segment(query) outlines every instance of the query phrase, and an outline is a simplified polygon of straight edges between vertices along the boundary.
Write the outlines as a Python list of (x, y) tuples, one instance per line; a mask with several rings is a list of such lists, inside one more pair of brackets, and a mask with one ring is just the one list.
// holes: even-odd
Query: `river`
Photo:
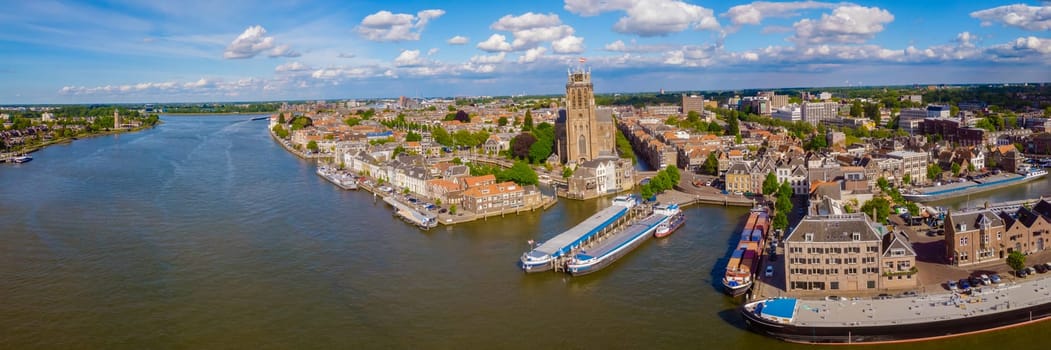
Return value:
[[(265, 121), (249, 121), (250, 116), (163, 116), (161, 126), (141, 132), (84, 139), (38, 151), (33, 162), (0, 167), (0, 348), (500, 348), (654, 348), (769, 349), (804, 348), (746, 332), (732, 300), (721, 293), (717, 281), (747, 209), (701, 206), (686, 209), (687, 225), (667, 239), (650, 241), (602, 272), (578, 278), (556, 273), (523, 274), (515, 264), (530, 239), (543, 241), (580, 221), (605, 204), (563, 200), (552, 209), (422, 232), (392, 217), (390, 209), (367, 193), (343, 191), (314, 175), (314, 163), (296, 158), (269, 139)], [(936, 349), (978, 345), (1032, 348), (1032, 335), (1051, 330), (1051, 322), (1034, 326), (937, 342), (897, 345), (894, 349)]]

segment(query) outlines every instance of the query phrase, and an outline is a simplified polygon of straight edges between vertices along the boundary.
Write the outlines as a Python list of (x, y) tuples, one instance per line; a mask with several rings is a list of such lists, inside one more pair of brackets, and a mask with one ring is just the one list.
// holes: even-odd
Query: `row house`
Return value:
[(809, 193), (810, 187), (807, 177), (807, 172), (804, 166), (802, 158), (787, 158), (778, 162), (775, 172), (779, 183), (787, 182), (792, 188), (794, 195), (805, 195)]
[(863, 213), (833, 215), (807, 215), (784, 240), (786, 286), (788, 291), (829, 290), (859, 291), (864, 290), (916, 288), (918, 280), (915, 276), (915, 252), (911, 249), (904, 235), (893, 233), (884, 233), (886, 227), (870, 221)]
[(1000, 254), (998, 247), (1003, 240), (1006, 227), (1003, 219), (991, 210), (985, 209), (972, 211), (948, 213), (945, 223), (946, 256), (950, 263), (960, 266), (972, 265), (999, 259)]
[(501, 182), (503, 183), (490, 184), (468, 188), (463, 193), (462, 205), (465, 210), (478, 214), (482, 214), (501, 211), (509, 209), (533, 206), (539, 203), (541, 199), (539, 191), (532, 185), (523, 187), (511, 182)]
[(444, 205), (462, 205), (462, 196), (463, 188), (461, 184), (455, 180), (445, 179), (431, 179), (426, 181), (427, 191), (431, 199)]
[(725, 176), (725, 190), (728, 192), (741, 192), (741, 193), (749, 191), (753, 188), (751, 172), (750, 173), (751, 167), (747, 162), (734, 162), (727, 170)]
[(921, 183), (926, 180), (927, 169), (929, 158), (927, 153), (907, 151), (895, 151), (884, 154), (887, 158), (901, 160), (901, 167), (897, 173), (902, 177), (909, 175), (913, 183)]
[(994, 147), (987, 158), (986, 165), (990, 167), (996, 167), (1011, 172), (1018, 172), (1024, 164), (1024, 158), (1020, 151), (1013, 145), (1002, 145)]
[(1003, 258), (1012, 252), (1016, 251), (1026, 254), (1036, 253), (1044, 250), (1047, 245), (1047, 241), (1051, 228), (1051, 224), (1045, 216), (1023, 207), (1013, 213), (1003, 212), (998, 213), (1005, 225), (1004, 237), (996, 237), (992, 247), (997, 258)]
[(581, 199), (588, 199), (629, 190), (634, 186), (634, 173), (631, 160), (614, 157), (600, 157), (582, 163), (578, 165), (568, 180), (567, 197)]

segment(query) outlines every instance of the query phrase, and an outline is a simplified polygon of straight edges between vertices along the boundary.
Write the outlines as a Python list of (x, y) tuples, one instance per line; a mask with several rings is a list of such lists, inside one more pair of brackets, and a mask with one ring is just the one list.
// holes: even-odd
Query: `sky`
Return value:
[(206, 0), (150, 1), (117, 0), (84, 2), (36, 0), (6, 2), (0, 21), (0, 104), (183, 102), (348, 99), (407, 96), (434, 97), (563, 93), (567, 69), (590, 68), (597, 93), (803, 87), (928, 84), (1051, 82), (1051, 1), (861, 1), (847, 2), (793, 1), (789, 2), (700, 0), (428, 1), (278, 1)]

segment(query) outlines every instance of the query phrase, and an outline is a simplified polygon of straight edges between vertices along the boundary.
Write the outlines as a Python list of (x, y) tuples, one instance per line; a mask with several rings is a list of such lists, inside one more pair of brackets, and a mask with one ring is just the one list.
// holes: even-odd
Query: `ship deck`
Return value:
[(963, 182), (957, 182), (936, 186), (917, 189), (916, 194), (921, 195), (932, 196), (941, 195), (978, 187), (978, 188), (996, 185), (1008, 182), (1012, 182), (1023, 179), (1023, 175), (1012, 173), (1002, 173), (1004, 174), (994, 175), (978, 180), (970, 180)]
[(578, 245), (591, 236), (607, 227), (623, 216), (630, 209), (626, 207), (617, 205), (611, 205), (611, 206), (601, 210), (579, 224), (541, 244), (528, 253), (529, 256), (536, 258), (565, 254), (569, 251), (571, 247)]
[(799, 300), (795, 303), (793, 324), (799, 326), (821, 327), (862, 326), (876, 326), (921, 323), (967, 317), (1026, 307), (1051, 302), (1051, 277), (1037, 280), (991, 286), (972, 288), (972, 295), (961, 295), (950, 293), (934, 294), (911, 297), (880, 299), (818, 300)]
[(585, 260), (594, 257), (603, 257), (613, 252), (639, 235), (651, 231), (669, 216), (658, 214), (653, 214), (645, 218), (624, 228), (623, 230), (612, 235), (608, 238), (580, 251), (577, 255), (578, 260)]

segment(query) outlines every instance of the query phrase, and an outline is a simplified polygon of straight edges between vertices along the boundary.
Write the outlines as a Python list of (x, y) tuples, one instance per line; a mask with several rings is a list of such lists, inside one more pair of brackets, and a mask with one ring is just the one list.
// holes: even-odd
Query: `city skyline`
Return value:
[(6, 83), (0, 90), (0, 104), (42, 103), (183, 102), (477, 95), (558, 94), (567, 69), (582, 64), (593, 69), (596, 93), (671, 90), (711, 90), (819, 86), (1042, 82), (1051, 81), (1051, 2), (994, 2), (982, 3), (939, 1), (912, 3), (877, 1), (851, 2), (764, 2), (568, 0), (533, 3), (343, 3), (259, 4), (245, 2), (140, 3), (132, 1), (15, 3), (1, 17), (7, 25), (0, 33), (0, 47), (8, 63), (0, 72)]

